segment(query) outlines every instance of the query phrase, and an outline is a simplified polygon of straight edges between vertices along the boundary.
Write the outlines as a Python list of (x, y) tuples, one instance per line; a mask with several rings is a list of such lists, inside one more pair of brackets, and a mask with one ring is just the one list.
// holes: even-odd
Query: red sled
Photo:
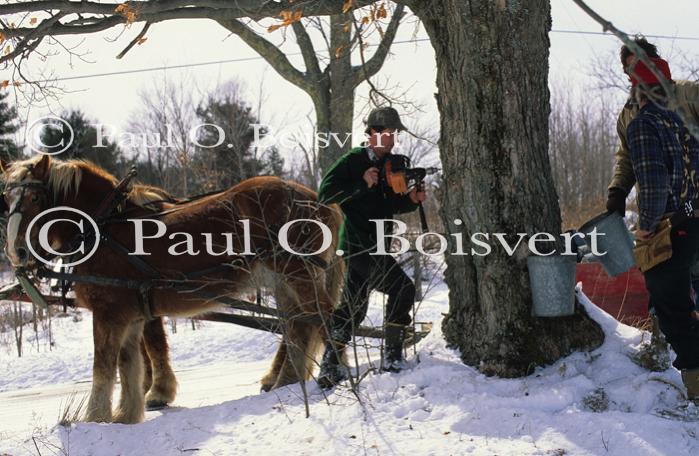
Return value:
[(614, 277), (608, 276), (600, 263), (579, 263), (576, 268), (576, 282), (582, 282), (582, 290), (591, 301), (621, 322), (627, 324), (637, 324), (648, 317), (648, 294), (643, 276), (639, 269), (635, 267), (624, 273)]

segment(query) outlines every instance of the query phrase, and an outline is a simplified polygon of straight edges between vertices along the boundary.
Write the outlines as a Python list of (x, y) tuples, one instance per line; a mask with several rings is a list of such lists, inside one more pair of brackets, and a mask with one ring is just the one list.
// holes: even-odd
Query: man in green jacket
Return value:
[[(382, 369), (394, 372), (401, 370), (403, 358), (403, 344), (407, 327), (412, 320), (409, 312), (414, 304), (415, 290), (413, 283), (391, 255), (371, 255), (377, 251), (377, 224), (372, 221), (392, 219), (395, 214), (414, 211), (425, 198), (425, 193), (414, 190), (405, 195), (397, 194), (379, 182), (381, 169), (394, 144), (395, 133), (405, 129), (396, 110), (388, 106), (372, 110), (367, 120), (368, 142), (342, 156), (330, 169), (322, 180), (318, 195), (319, 201), (325, 204), (339, 204), (344, 214), (344, 222), (340, 235), (340, 246), (347, 264), (344, 290), (339, 307), (333, 313), (330, 324), (330, 338), (325, 350), (318, 379), (321, 388), (329, 388), (346, 379), (348, 375), (347, 367), (342, 362), (346, 345), (367, 314), (369, 293), (374, 289), (389, 295), (385, 317), (385, 348)], [(391, 224), (385, 221), (386, 230), (390, 229)]]

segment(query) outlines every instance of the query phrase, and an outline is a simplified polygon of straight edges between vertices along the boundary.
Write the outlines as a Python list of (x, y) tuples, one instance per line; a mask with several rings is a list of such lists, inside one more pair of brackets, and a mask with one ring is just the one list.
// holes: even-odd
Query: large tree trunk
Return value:
[[(438, 105), (441, 116), (440, 147), (445, 187), (442, 216), (450, 232), (462, 232), (466, 245), (472, 233), (560, 233), (561, 218), (547, 154), (548, 140), (549, 93), (547, 85), (550, 19), (550, 2), (539, 0), (508, 1), (504, 0), (442, 0), (407, 2), (422, 20), (435, 50), (437, 66)], [(579, 308), (571, 318), (538, 319), (531, 316), (531, 295), (526, 264), (526, 249), (510, 257), (494, 244), (492, 254), (483, 257), (448, 255), (446, 277), (450, 292), (450, 309), (442, 325), (447, 344), (460, 350), (463, 361), (490, 375), (509, 377), (528, 375), (535, 366), (548, 364), (573, 351), (596, 348), (603, 340), (602, 330)], [(463, 226), (454, 225), (455, 217), (464, 221)]]

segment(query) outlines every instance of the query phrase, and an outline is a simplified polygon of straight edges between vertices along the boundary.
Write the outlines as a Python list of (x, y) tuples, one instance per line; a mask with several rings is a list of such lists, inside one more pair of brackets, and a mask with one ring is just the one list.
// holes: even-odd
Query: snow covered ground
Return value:
[[(605, 345), (590, 354), (576, 353), (526, 378), (512, 380), (488, 378), (460, 362), (457, 352), (446, 348), (440, 330), (441, 313), (447, 311), (447, 290), (442, 282), (431, 288), (420, 307), (418, 320), (435, 322), (433, 332), (417, 346), (421, 362), (402, 374), (370, 374), (360, 383), (359, 400), (346, 387), (338, 387), (326, 397), (314, 384), (309, 386), (310, 418), (306, 418), (301, 389), (296, 385), (260, 395), (257, 382), (271, 361), (277, 339), (274, 335), (223, 324), (206, 323), (196, 332), (181, 322), (170, 338), (180, 389), (175, 405), (167, 411), (147, 413), (146, 422), (136, 425), (79, 423), (66, 428), (55, 426), (61, 405), (71, 390), (88, 391), (92, 356), (90, 314), (85, 313), (81, 322), (65, 319), (54, 322), (56, 344), (51, 352), (30, 351), (19, 360), (13, 352), (0, 354), (0, 454), (112, 455), (241, 454), (296, 454), (519, 455), (699, 455), (699, 423), (670, 420), (654, 415), (654, 410), (674, 407), (681, 401), (679, 373), (673, 369), (655, 374), (636, 366), (627, 356), (637, 349), (644, 336), (639, 330), (619, 324), (581, 295), (582, 301), (607, 334)], [(374, 302), (369, 316), (375, 324), (380, 321), (380, 302)], [(606, 411), (593, 412), (588, 403), (607, 404)], [(367, 358), (361, 357), (362, 367), (367, 368)]]

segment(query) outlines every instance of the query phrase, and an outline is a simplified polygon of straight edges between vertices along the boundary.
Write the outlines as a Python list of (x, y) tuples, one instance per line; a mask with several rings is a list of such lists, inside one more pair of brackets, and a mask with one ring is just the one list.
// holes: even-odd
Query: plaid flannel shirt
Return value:
[(697, 199), (697, 186), (695, 174), (699, 171), (699, 143), (687, 134), (687, 130), (677, 114), (648, 102), (630, 124), (627, 130), (627, 137), (633, 169), (639, 185), (639, 195), (638, 202), (640, 214), (639, 229), (653, 232), (665, 213), (677, 212), (682, 202), (682, 190), (685, 183), (685, 166), (683, 161), (685, 136), (689, 137), (690, 172), (693, 175), (688, 184), (687, 202)]

